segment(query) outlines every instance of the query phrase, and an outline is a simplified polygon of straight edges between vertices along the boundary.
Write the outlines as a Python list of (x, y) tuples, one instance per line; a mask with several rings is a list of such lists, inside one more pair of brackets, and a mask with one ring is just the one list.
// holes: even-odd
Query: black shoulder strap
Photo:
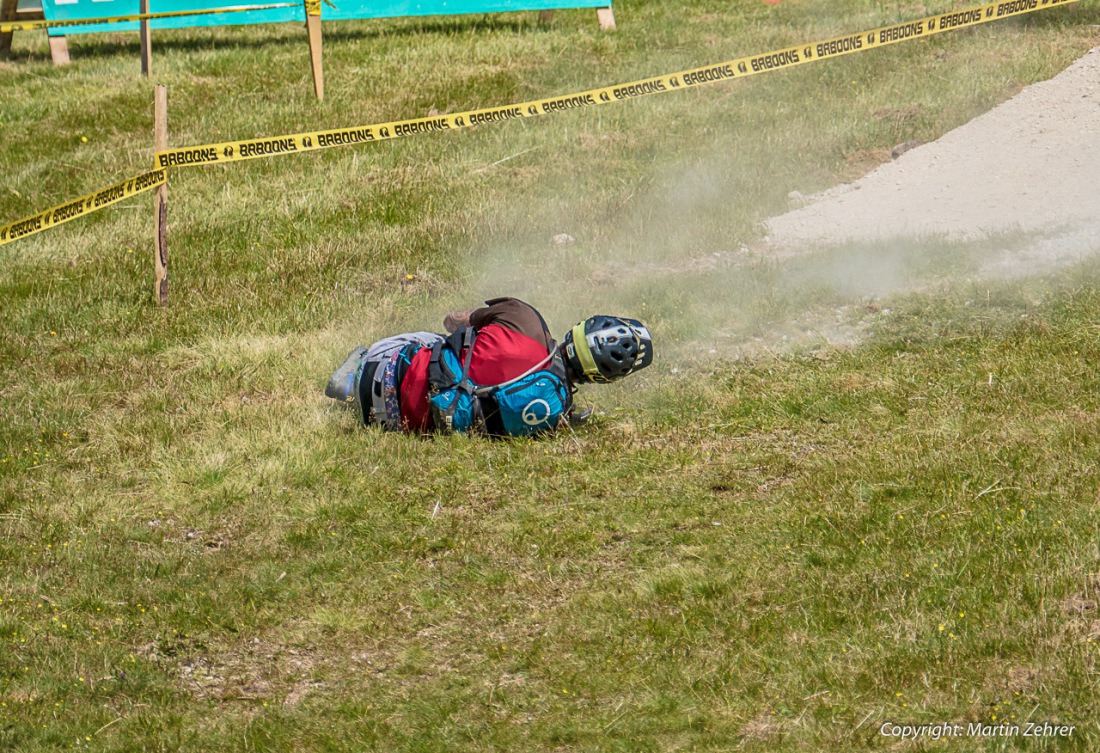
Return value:
[[(463, 367), (463, 378), (470, 382), (468, 372), (472, 358), (473, 348), (477, 333), (475, 329), (471, 327), (465, 328), (462, 348), (466, 348), (466, 355)], [(461, 355), (461, 348), (455, 354)]]
[[(467, 375), (473, 351), (473, 344), (476, 337), (476, 332), (473, 328), (461, 327), (444, 340), (438, 341), (433, 344), (428, 369), (428, 378), (430, 386), (434, 389), (439, 390), (451, 389), (464, 381), (469, 381)], [(465, 361), (462, 366), (461, 373), (455, 374), (449, 366), (443, 356), (443, 348), (449, 348), (457, 359), (461, 356), (463, 348), (467, 349)]]
[(447, 347), (445, 341), (438, 341), (433, 344), (428, 366), (428, 379), (430, 388), (437, 391), (452, 388), (458, 380), (458, 376), (454, 374), (442, 356), (443, 348)]

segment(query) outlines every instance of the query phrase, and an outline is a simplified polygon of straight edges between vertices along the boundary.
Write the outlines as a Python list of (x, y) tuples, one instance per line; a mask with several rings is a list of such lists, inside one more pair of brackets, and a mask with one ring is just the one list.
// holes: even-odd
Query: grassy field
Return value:
[[(502, 126), (171, 174), (171, 306), (154, 307), (149, 194), (0, 250), (0, 751), (363, 751), (1088, 750), (1098, 748), (1100, 443), (1097, 261), (1034, 278), (992, 281), (979, 277), (980, 260), (1022, 239), (912, 249), (896, 286), (873, 274), (878, 257), (852, 248), (782, 263), (753, 255), (761, 220), (786, 208), (788, 191), (809, 193), (863, 173), (906, 139), (932, 140), (1100, 45), (1100, 5), (1092, 2), (735, 83)], [(622, 0), (616, 34), (598, 33), (593, 11), (561, 11), (546, 28), (532, 14), (326, 25), (326, 102), (313, 100), (304, 30), (296, 25), (156, 33), (153, 78), (169, 87), (172, 146), (352, 125), (562, 94), (920, 17), (964, 4), (871, 0), (756, 2)], [(557, 333), (593, 312), (643, 316), (654, 328), (660, 359), (629, 383), (582, 393), (598, 418), (583, 429), (533, 443), (409, 437), (366, 431), (320, 392), (350, 347), (396, 331), (437, 327), (445, 311), (497, 294), (519, 294), (545, 311)], [(73, 66), (52, 68), (43, 34), (21, 33), (0, 69), (0, 221), (11, 221), (141, 171), (152, 161), (152, 86), (139, 78), (136, 34), (70, 37)], [(1076, 725), (1070, 739), (970, 738), (902, 745), (878, 732), (883, 723), (1023, 723), (1025, 719)]]

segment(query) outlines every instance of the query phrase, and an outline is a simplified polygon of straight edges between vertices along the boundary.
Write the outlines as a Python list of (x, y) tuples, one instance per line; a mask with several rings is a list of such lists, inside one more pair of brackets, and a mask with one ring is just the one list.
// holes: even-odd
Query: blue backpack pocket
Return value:
[(462, 389), (447, 389), (430, 396), (431, 412), (436, 429), (445, 433), (452, 432), (467, 433), (474, 421), (475, 398), (468, 392)]
[(563, 380), (551, 371), (544, 370), (536, 372), (492, 393), (497, 405), (505, 431), (512, 436), (528, 436), (556, 427), (562, 419), (569, 405), (569, 391)]

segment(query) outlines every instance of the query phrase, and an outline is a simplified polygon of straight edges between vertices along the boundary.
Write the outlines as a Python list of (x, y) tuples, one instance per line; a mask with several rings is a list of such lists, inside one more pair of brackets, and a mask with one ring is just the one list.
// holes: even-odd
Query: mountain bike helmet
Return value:
[(649, 365), (653, 359), (652, 339), (648, 330), (642, 322), (634, 319), (603, 315), (597, 315), (575, 325), (564, 338), (563, 351), (575, 381), (602, 383), (612, 382)]

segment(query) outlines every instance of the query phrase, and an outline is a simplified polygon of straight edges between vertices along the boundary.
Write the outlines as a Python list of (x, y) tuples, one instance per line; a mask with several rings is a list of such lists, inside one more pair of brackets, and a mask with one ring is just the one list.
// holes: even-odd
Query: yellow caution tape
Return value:
[(305, 13), (310, 16), (321, 16), (321, 0), (304, 0)]
[(1007, 0), (813, 43), (806, 44), (684, 71), (562, 96), (432, 117), (410, 119), (352, 127), (169, 149), (156, 153), (156, 165), (161, 168), (224, 163), (277, 155), (308, 152), (344, 145), (380, 141), (424, 133), (446, 131), (600, 105), (791, 68), (795, 66), (894, 44), (1079, 1), (1075, 0)]
[(153, 20), (191, 16), (266, 10), (299, 6), (294, 1), (275, 4), (238, 6), (216, 9), (137, 14), (100, 18), (61, 20), (42, 20), (18, 22), (0, 22), (0, 33), (8, 33), (16, 31), (27, 31), (41, 29), (80, 26), (96, 24), (110, 24), (144, 20)]
[(0, 246), (43, 231), (111, 205), (164, 184), (166, 180), (166, 171), (162, 169), (154, 169), (74, 200), (0, 227)]
[(164, 183), (168, 167), (225, 163), (276, 155), (306, 152), (346, 145), (380, 141), (424, 133), (453, 130), (622, 101), (765, 73), (954, 30), (1071, 3), (1080, 0), (1007, 0), (827, 40), (622, 84), (563, 96), (446, 115), (273, 137), (178, 148), (155, 153), (156, 169), (28, 218), (0, 227), (0, 246), (95, 211)]

